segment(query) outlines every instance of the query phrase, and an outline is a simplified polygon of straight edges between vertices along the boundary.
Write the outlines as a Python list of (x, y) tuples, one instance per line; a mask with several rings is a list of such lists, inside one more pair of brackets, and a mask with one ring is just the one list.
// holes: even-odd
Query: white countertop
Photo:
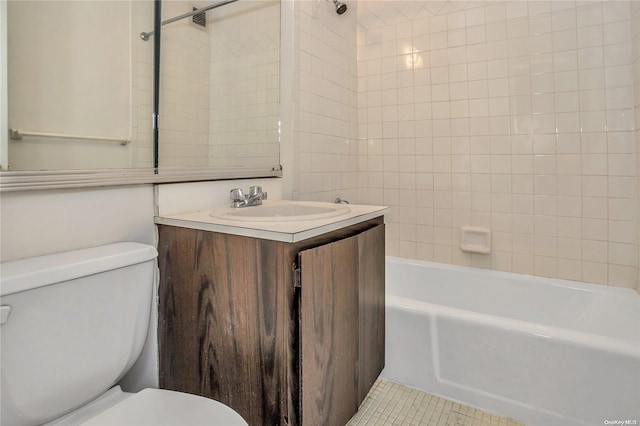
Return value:
[[(376, 206), (351, 204), (347, 205), (349, 212), (337, 216), (318, 219), (307, 219), (291, 221), (266, 221), (236, 220), (224, 219), (209, 215), (213, 210), (219, 211), (222, 209), (213, 207), (206, 209), (176, 214), (155, 216), (155, 223), (160, 224), (245, 236), (292, 243), (300, 241), (382, 216), (390, 208), (383, 206)], [(288, 203), (296, 203), (319, 206), (336, 206), (330, 203), (286, 201)], [(265, 200), (264, 205), (283, 203), (284, 201), (277, 201)], [(244, 207), (241, 209), (250, 209), (253, 207)]]

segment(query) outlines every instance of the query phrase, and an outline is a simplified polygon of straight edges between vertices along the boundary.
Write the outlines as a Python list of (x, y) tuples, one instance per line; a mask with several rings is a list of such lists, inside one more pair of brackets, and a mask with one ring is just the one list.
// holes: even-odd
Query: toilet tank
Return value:
[(0, 330), (1, 393), (0, 404), (0, 425), (36, 425), (56, 418), (96, 398), (115, 384), (127, 371), (139, 356), (146, 338), (150, 317), (153, 281), (157, 252), (154, 247), (136, 243), (120, 243), (14, 261), (0, 264), (0, 303), (2, 312)]

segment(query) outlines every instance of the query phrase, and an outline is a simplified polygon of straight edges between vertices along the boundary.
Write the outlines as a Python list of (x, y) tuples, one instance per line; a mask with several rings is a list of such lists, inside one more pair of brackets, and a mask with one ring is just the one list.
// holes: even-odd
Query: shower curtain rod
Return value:
[[(166, 20), (161, 23), (161, 25), (164, 25), (181, 20), (182, 19), (190, 17), (194, 15), (202, 13), (207, 11), (213, 9), (232, 3), (239, 1), (240, 0), (225, 0), (220, 2), (198, 9), (186, 13)], [(140, 33), (140, 38), (145, 41), (149, 40), (150, 36), (154, 34), (154, 30), (149, 32), (144, 32)]]

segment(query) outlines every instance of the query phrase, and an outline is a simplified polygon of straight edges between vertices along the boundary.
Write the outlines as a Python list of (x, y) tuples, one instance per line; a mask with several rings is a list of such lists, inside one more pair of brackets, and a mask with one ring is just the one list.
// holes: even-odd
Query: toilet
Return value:
[(152, 303), (152, 290), (157, 252), (153, 246), (128, 242), (108, 245), (8, 262), (0, 263), (0, 335), (1, 375), (0, 424), (9, 426), (32, 425), (107, 425), (111, 426), (174, 425), (248, 425), (240, 415), (222, 403), (202, 397), (184, 393), (150, 388), (134, 393), (124, 392), (117, 384), (140, 356), (147, 336)]

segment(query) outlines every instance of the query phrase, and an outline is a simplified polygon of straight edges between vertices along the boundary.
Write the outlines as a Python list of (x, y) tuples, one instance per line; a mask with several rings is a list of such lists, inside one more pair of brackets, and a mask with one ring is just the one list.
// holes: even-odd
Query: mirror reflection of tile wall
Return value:
[[(243, 1), (207, 11), (207, 29), (196, 26), (188, 19), (163, 26), (161, 60), (160, 124), (159, 167), (271, 167), (279, 164), (279, 68), (280, 46), (280, 1)], [(192, 5), (181, 1), (164, 1), (162, 10), (163, 20), (188, 12)], [(201, 2), (195, 7), (209, 5)]]
[[(190, 17), (162, 27), (160, 79), (159, 167), (208, 167), (209, 95), (209, 33), (201, 31), (190, 24)], [(162, 21), (191, 11), (191, 3), (183, 1), (162, 1)]]

